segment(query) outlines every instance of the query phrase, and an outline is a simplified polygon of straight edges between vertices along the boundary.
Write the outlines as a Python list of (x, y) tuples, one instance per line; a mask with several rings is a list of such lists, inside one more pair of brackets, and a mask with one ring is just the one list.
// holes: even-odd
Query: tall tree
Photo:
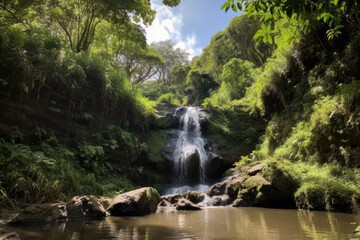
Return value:
[(167, 41), (162, 41), (154, 43), (151, 44), (151, 48), (152, 47), (159, 53), (163, 60), (163, 65), (159, 66), (158, 73), (157, 71), (157, 76), (158, 80), (168, 83), (171, 81), (172, 75), (172, 69), (184, 65), (188, 63), (188, 56), (189, 54), (185, 51), (179, 48), (175, 47), (175, 44), (170, 40), (165, 40)]
[(132, 23), (131, 18), (146, 24), (151, 23), (155, 15), (155, 11), (151, 9), (151, 5), (149, 0), (137, 0), (133, 1), (127, 0), (123, 1), (113, 0), (51, 0), (50, 4), (52, 7), (52, 17), (59, 25), (72, 50), (76, 52), (80, 52), (88, 49), (94, 38), (96, 28), (101, 21), (105, 20), (113, 24), (127, 25)]

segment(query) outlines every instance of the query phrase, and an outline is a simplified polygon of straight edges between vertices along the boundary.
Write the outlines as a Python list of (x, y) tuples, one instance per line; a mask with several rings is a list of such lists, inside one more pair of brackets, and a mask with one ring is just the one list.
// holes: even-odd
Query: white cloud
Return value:
[(193, 32), (191, 35), (183, 36), (181, 30), (183, 25), (182, 16), (181, 14), (175, 14), (170, 8), (158, 3), (153, 0), (152, 5), (153, 9), (157, 11), (156, 17), (153, 22), (151, 26), (145, 27), (147, 39), (147, 43), (162, 41), (170, 39), (174, 42), (176, 47), (183, 49), (189, 53), (189, 59), (201, 53), (201, 49), (196, 47), (196, 36)]
[(192, 33), (192, 34), (188, 36), (183, 40), (178, 41), (175, 46), (176, 47), (186, 50), (189, 54), (189, 58), (191, 59), (195, 56), (200, 54), (202, 50), (201, 49), (196, 47), (196, 37), (194, 33)]

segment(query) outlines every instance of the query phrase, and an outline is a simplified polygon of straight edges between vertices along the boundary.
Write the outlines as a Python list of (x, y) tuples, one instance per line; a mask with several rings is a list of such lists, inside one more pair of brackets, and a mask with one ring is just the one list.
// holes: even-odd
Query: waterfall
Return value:
[(181, 110), (186, 112), (180, 117), (180, 128), (181, 128), (179, 136), (177, 140), (175, 150), (173, 154), (173, 175), (172, 177), (174, 185), (179, 186), (202, 184), (206, 184), (206, 179), (205, 170), (208, 157), (204, 147), (205, 143), (201, 135), (201, 131), (199, 113), (198, 109), (195, 107), (186, 107)]

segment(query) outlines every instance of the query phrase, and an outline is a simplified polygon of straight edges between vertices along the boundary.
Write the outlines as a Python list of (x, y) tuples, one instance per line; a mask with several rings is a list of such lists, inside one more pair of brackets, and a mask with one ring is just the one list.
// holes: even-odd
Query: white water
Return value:
[(208, 159), (207, 154), (204, 148), (205, 143), (201, 136), (201, 132), (199, 114), (198, 109), (194, 107), (187, 107), (184, 115), (180, 119), (181, 132), (178, 139), (176, 143), (176, 147), (173, 156), (174, 165), (174, 169), (173, 182), (178, 186), (184, 186), (189, 185), (189, 179), (192, 176), (189, 176), (189, 172), (193, 172), (194, 169), (189, 169), (195, 164), (188, 161), (191, 160), (191, 156), (198, 154), (200, 163), (197, 175), (199, 175), (198, 184), (202, 184), (206, 183), (206, 178), (205, 171), (206, 163)]

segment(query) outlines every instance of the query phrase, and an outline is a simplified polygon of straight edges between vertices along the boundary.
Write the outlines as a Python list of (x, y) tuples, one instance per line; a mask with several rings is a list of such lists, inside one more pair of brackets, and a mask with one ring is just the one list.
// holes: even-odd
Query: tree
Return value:
[(270, 44), (262, 42), (257, 43), (254, 39), (255, 33), (260, 30), (261, 24), (259, 18), (250, 18), (244, 15), (233, 18), (230, 23), (226, 29), (226, 34), (230, 42), (233, 47), (234, 51), (231, 55), (235, 57), (245, 59), (254, 63), (255, 65), (260, 66), (265, 63), (266, 59), (270, 56), (274, 48), (274, 46)]
[(54, 0), (49, 3), (52, 7), (51, 14), (52, 18), (57, 22), (65, 36), (71, 48), (75, 52), (80, 52), (88, 49), (94, 38), (96, 28), (101, 21), (105, 20), (113, 24), (127, 25), (132, 24), (131, 18), (138, 21), (142, 20), (146, 24), (151, 23), (156, 13), (151, 8), (150, 0), (137, 0), (133, 1), (127, 0), (123, 1), (113, 0), (72, 0), (68, 1), (62, 0)]
[(247, 87), (251, 86), (254, 80), (253, 79), (251, 73), (254, 69), (254, 64), (246, 60), (239, 59), (233, 58), (224, 65), (222, 71), (221, 78), (222, 82), (226, 84), (226, 85), (229, 90), (231, 99), (238, 99), (242, 98), (245, 94)]
[(99, 25), (95, 38), (94, 45), (91, 52), (99, 53), (107, 59), (111, 63), (114, 68), (121, 69), (125, 71), (132, 84), (138, 84), (153, 77), (159, 68), (163, 63), (161, 56), (152, 47), (147, 45), (146, 42), (145, 31), (140, 25), (133, 23), (126, 25), (113, 25), (107, 22), (101, 22)]
[[(261, 17), (261, 21), (272, 28), (274, 27), (274, 22), (280, 18), (286, 17), (294, 19), (301, 24), (305, 30), (310, 29), (315, 29), (322, 25), (326, 25), (328, 28), (327, 35), (329, 39), (331, 39), (341, 34), (341, 30), (344, 26), (342, 25), (343, 19), (347, 19), (348, 22), (351, 22), (355, 25), (360, 23), (359, 13), (360, 3), (356, 0), (299, 0), (301, 1), (293, 0), (276, 0), (272, 1), (262, 0), (227, 0), (222, 7), (226, 11), (232, 8), (234, 11), (243, 10), (252, 16), (256, 15)], [(268, 38), (262, 38), (265, 42), (273, 41)], [(269, 30), (264, 32), (269, 33)], [(268, 29), (264, 27), (263, 29)]]
[(170, 40), (165, 40), (167, 41), (162, 41), (154, 43), (151, 44), (151, 48), (152, 47), (159, 53), (163, 60), (163, 65), (159, 66), (157, 73), (157, 79), (168, 83), (171, 81), (172, 76), (171, 71), (176, 67), (178, 67), (184, 65), (189, 62), (188, 61), (188, 56), (189, 54), (185, 51), (179, 48), (176, 48), (174, 43)]
[(47, 0), (35, 0), (31, 1), (25, 0), (13, 0), (9, 1), (3, 0), (0, 3), (0, 25), (13, 25), (18, 24), (27, 30), (33, 27), (40, 19), (44, 17), (44, 8)]

